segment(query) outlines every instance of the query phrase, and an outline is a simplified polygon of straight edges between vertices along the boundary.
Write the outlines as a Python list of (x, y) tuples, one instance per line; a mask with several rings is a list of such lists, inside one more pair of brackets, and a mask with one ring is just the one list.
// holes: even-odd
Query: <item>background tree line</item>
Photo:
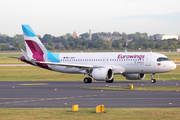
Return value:
[[(98, 32), (100, 33), (96, 33), (92, 34), (92, 40), (89, 40), (89, 33), (80, 34), (81, 38), (77, 38), (73, 37), (69, 32), (65, 35), (57, 37), (53, 36), (49, 34), (45, 34), (42, 38), (40, 35), (37, 35), (42, 42), (48, 50), (92, 50), (90, 49), (97, 50), (116, 50), (127, 49), (136, 50), (140, 48), (143, 49), (173, 49), (180, 48), (180, 43), (179, 41), (175, 39), (163, 40), (156, 40), (156, 36), (158, 36), (161, 34), (157, 34), (149, 36), (148, 35), (147, 33), (143, 33), (137, 32), (133, 34), (129, 34), (116, 32), (111, 33), (109, 32)], [(0, 34), (0, 50), (20, 50), (21, 48), (25, 50), (25, 47), (23, 35), (19, 34), (14, 35), (16, 36), (11, 37), (7, 35), (3, 34)], [(120, 36), (120, 39), (116, 40), (104, 40), (103, 41), (102, 36), (108, 36), (106, 37), (116, 36)], [(133, 39), (132, 41), (128, 43), (126, 39)], [(7, 44), (5, 43), (9, 43), (9, 46), (8, 44)]]

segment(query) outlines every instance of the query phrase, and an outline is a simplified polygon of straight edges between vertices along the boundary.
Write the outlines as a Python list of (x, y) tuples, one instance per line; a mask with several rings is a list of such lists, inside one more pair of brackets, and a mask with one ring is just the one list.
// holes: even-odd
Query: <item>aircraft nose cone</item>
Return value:
[(169, 64), (170, 66), (169, 67), (171, 71), (176, 69), (176, 64), (175, 63), (171, 61), (171, 64)]
[(175, 66), (177, 65), (173, 62), (171, 66), (171, 69), (174, 70), (175, 70), (177, 66)]

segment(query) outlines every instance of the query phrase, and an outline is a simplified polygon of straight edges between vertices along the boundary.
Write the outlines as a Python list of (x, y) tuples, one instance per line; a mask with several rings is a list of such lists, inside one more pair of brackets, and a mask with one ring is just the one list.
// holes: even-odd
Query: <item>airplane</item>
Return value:
[(168, 57), (162, 54), (150, 52), (127, 52), (127, 51), (119, 53), (82, 53), (84, 52), (78, 53), (52, 53), (47, 50), (39, 39), (29, 25), (22, 25), (22, 27), (27, 53), (22, 49), (23, 56), (19, 57), (18, 59), (26, 63), (43, 68), (50, 70), (64, 73), (81, 74), (85, 74), (88, 76), (84, 78), (84, 83), (92, 83), (92, 78), (97, 81), (105, 81), (108, 83), (113, 83), (114, 79), (113, 80), (114, 75), (123, 75), (126, 79), (131, 80), (141, 80), (145, 78), (146, 74), (150, 74), (151, 78), (150, 83), (156, 83), (154, 76), (157, 73), (162, 73), (172, 71), (176, 68), (176, 64), (168, 59)]

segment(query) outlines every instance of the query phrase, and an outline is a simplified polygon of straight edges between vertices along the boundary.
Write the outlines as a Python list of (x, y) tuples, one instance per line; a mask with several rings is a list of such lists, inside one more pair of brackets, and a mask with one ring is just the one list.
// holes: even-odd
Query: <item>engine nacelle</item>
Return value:
[(112, 79), (114, 74), (112, 69), (108, 68), (97, 68), (93, 70), (91, 76), (92, 74), (93, 79), (96, 80), (111, 80)]
[(126, 79), (131, 80), (141, 80), (145, 78), (146, 74), (125, 74), (124, 77), (125, 75)]

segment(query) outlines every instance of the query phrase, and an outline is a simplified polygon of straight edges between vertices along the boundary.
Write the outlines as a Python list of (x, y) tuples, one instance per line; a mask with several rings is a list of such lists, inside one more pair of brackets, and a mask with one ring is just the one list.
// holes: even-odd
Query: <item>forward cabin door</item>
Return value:
[(148, 54), (145, 59), (145, 66), (151, 66), (151, 59), (152, 55), (150, 54)]

